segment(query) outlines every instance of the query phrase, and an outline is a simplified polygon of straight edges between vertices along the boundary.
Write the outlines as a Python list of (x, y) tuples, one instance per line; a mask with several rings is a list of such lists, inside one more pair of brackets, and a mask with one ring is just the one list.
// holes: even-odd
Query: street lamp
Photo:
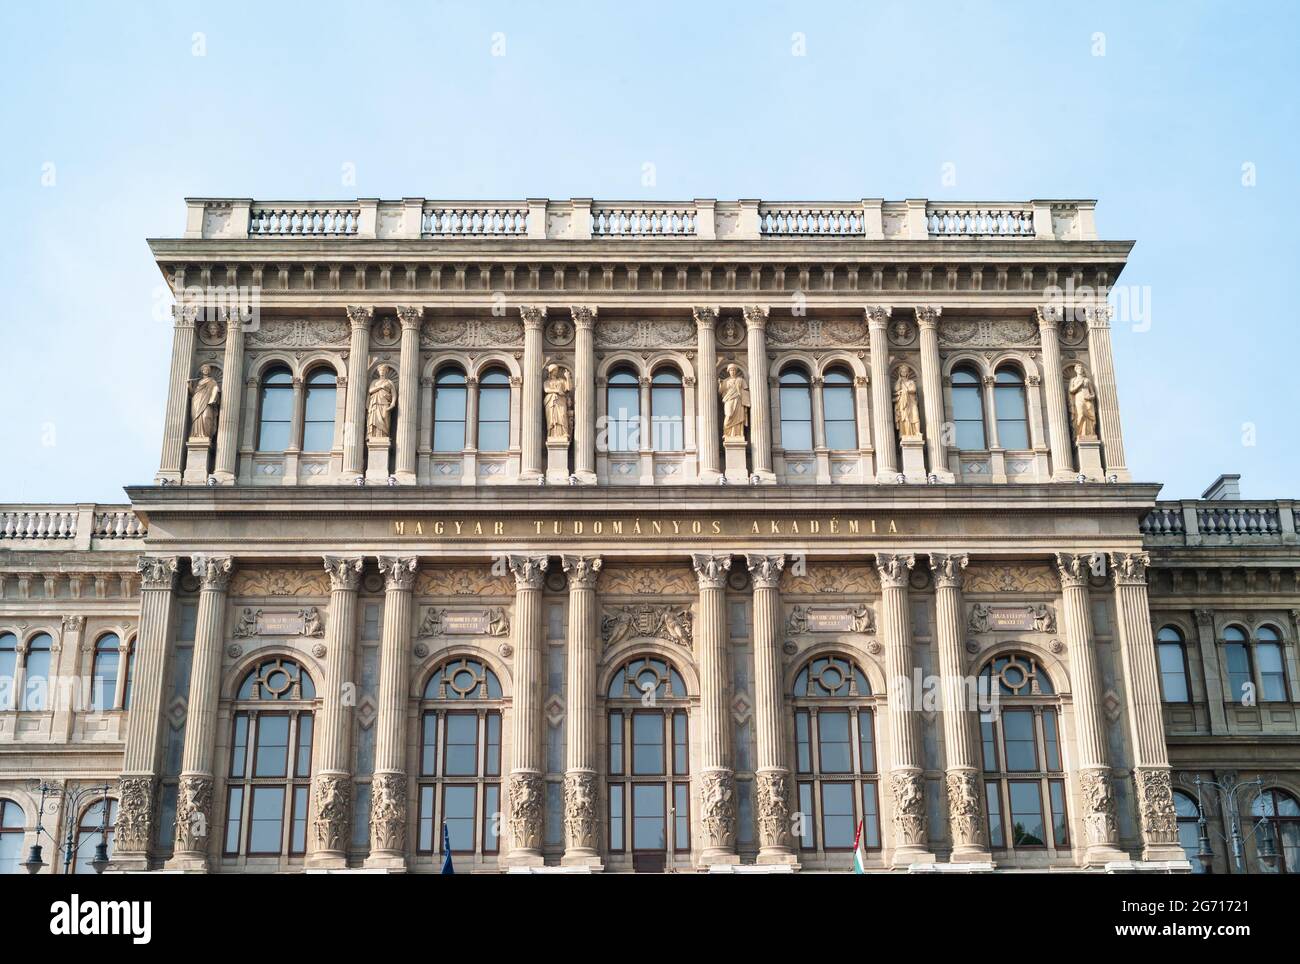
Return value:
[[(1201, 786), (1212, 787), (1219, 795), (1221, 808), (1228, 826), (1228, 835), (1216, 834), (1228, 844), (1238, 873), (1244, 873), (1244, 841), (1237, 803), (1237, 794), (1242, 788), (1255, 787), (1258, 800), (1263, 788), (1262, 778), (1244, 783), (1221, 784), (1212, 780), (1204, 780), (1197, 776), (1194, 782), (1197, 791), (1198, 817), (1198, 842), (1196, 858), (1208, 872), (1211, 866), (1213, 857)], [(1256, 835), (1258, 856), (1265, 866), (1272, 868), (1277, 864), (1278, 856), (1274, 846), (1272, 829), (1267, 815), (1263, 815), (1250, 829)]]
[(54, 834), (43, 827), (43, 816), (47, 800), (63, 798), (65, 802), (65, 819), (67, 826), (64, 843), (64, 874), (70, 873), (74, 857), (84, 842), (76, 840), (79, 820), (75, 819), (83, 802), (99, 796), (102, 801), (102, 817), (98, 841), (94, 848), (93, 855), (90, 865), (97, 875), (103, 873), (109, 863), (107, 840), (111, 784), (83, 786), (68, 790), (57, 785), (40, 782), (31, 788), (33, 793), (40, 791), (40, 799), (36, 829), (37, 841), (30, 848), (28, 857), (23, 865), (29, 874), (39, 873), (46, 865), (43, 859), (40, 835), (45, 834), (57, 847), (58, 841)]

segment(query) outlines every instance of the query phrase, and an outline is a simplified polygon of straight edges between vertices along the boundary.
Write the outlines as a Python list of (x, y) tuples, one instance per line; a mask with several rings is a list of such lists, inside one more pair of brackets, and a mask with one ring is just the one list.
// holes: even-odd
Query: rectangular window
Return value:
[[(443, 765), (443, 776), (476, 776), (478, 772), (478, 718), (474, 712), (448, 712), (444, 718), (445, 741)], [(472, 850), (472, 832), (470, 838)]]
[(1042, 713), (1046, 761), (1046, 767), (1048, 771), (1057, 772), (1061, 770), (1058, 733), (1056, 711), (1051, 709), (1045, 709)]
[(999, 785), (996, 781), (986, 782), (986, 802), (988, 814), (988, 820), (990, 848), (996, 850), (1005, 848), (1005, 842), (1002, 818), (1001, 797)]
[(659, 712), (644, 713), (634, 712), (632, 718), (632, 773), (636, 775), (657, 775), (665, 772), (664, 733), (664, 715)]
[(852, 772), (852, 764), (849, 715), (847, 711), (832, 711), (824, 710), (819, 713), (817, 722), (818, 736), (819, 772), (840, 774)]
[(1281, 702), (1287, 699), (1281, 647), (1277, 643), (1261, 642), (1256, 645), (1256, 655), (1259, 667), (1261, 687), (1260, 700), (1270, 702)]
[(689, 784), (679, 783), (674, 785), (674, 851), (682, 853), (690, 851), (690, 823)]
[(486, 733), (486, 752), (484, 773), (488, 776), (499, 776), (501, 771), (501, 715), (495, 711), (487, 712), (485, 723)]
[(1034, 717), (1033, 710), (1004, 710), (1002, 716), (1002, 725), (1007, 771), (1012, 772), (1031, 772), (1037, 769), (1037, 760), (1034, 731)]
[(256, 745), (253, 776), (258, 777), (284, 777), (288, 775), (289, 721), (288, 714), (263, 714), (258, 715), (256, 727)]
[(300, 855), (305, 853), (308, 817), (308, 788), (304, 786), (295, 786), (293, 792), (292, 819), (290, 849), (290, 855)]
[(1227, 699), (1231, 702), (1244, 702), (1246, 695), (1253, 686), (1253, 682), (1248, 652), (1245, 643), (1229, 643), (1224, 646), (1228, 672), (1228, 688)]
[(807, 850), (815, 849), (816, 844), (815, 833), (815, 817), (813, 788), (811, 783), (800, 783), (798, 787), (799, 795), (799, 810), (801, 833), (800, 848)]
[(420, 788), (419, 808), (418, 839), (417, 848), (419, 853), (432, 853), (434, 848), (433, 842), (434, 838), (435, 815), (434, 811), (435, 787), (423, 784)]
[(228, 792), (225, 841), (224, 846), (224, 852), (228, 855), (237, 855), (239, 850), (241, 835), (242, 814), (244, 791), (243, 787), (231, 787)]
[(423, 728), (421, 752), (421, 774), (430, 776), (436, 775), (437, 751), (437, 714), (432, 712), (426, 712), (423, 717)]
[(633, 851), (652, 852), (662, 852), (666, 850), (665, 803), (665, 786), (661, 784), (632, 784)]
[(1059, 780), (1051, 780), (1049, 784), (1049, 794), (1052, 817), (1053, 835), (1054, 846), (1058, 849), (1067, 849), (1069, 844), (1068, 822), (1066, 813), (1064, 783)]
[(689, 773), (688, 750), (687, 715), (682, 711), (675, 711), (672, 716), (673, 724), (673, 775), (684, 775)]
[(860, 773), (874, 773), (876, 769), (874, 746), (873, 714), (868, 710), (861, 710), (858, 715), (860, 764)]
[(822, 817), (822, 834), (824, 850), (852, 849), (856, 830), (856, 818), (854, 802), (854, 785), (850, 783), (822, 782), (821, 787)]
[(313, 716), (308, 713), (302, 713), (297, 718), (297, 755), (295, 775), (299, 777), (306, 777), (310, 775), (311, 765), (313, 730)]
[(247, 853), (251, 855), (264, 854), (276, 855), (281, 853), (283, 822), (285, 806), (285, 787), (253, 787), (251, 793)]
[(610, 712), (609, 717), (609, 772), (613, 775), (623, 774), (623, 714), (619, 712)]
[(878, 784), (874, 781), (863, 782), (863, 824), (864, 846), (868, 849), (879, 849), (881, 845), (878, 794)]
[(1014, 847), (1044, 847), (1046, 840), (1046, 831), (1043, 820), (1041, 788), (1038, 781), (1009, 781), (1008, 786)]
[(500, 787), (496, 784), (487, 784), (484, 788), (483, 841), (483, 853), (488, 854), (494, 854), (499, 851), (500, 801)]
[(240, 777), (244, 776), (246, 764), (248, 729), (249, 720), (247, 714), (239, 713), (235, 716), (232, 742), (230, 776), (235, 777)]
[(443, 789), (443, 821), (446, 825), (453, 853), (472, 853), (475, 849), (476, 786), (472, 785), (445, 785)]
[(1158, 658), (1161, 676), (1162, 694), (1165, 702), (1176, 703), (1189, 702), (1189, 697), (1184, 660), (1184, 650), (1182, 644), (1175, 642), (1157, 644)]
[(998, 766), (995, 743), (994, 724), (990, 713), (982, 713), (980, 719), (980, 727), (982, 743), (983, 767), (986, 772), (998, 772)]
[(622, 785), (609, 785), (609, 842), (610, 850), (614, 852), (621, 852), (625, 849), (623, 804), (624, 798), (624, 789)]
[(796, 711), (796, 738), (797, 760), (797, 771), (801, 773), (810, 773), (812, 769), (811, 762), (809, 727), (809, 714), (805, 710)]

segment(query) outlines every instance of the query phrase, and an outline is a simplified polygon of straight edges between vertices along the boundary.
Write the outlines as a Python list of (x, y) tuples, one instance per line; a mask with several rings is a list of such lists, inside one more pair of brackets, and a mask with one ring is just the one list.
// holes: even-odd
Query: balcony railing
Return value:
[(1153, 547), (1187, 545), (1288, 545), (1297, 543), (1295, 511), (1295, 501), (1289, 500), (1244, 501), (1185, 500), (1160, 502), (1143, 518), (1140, 527), (1146, 544)]
[(45, 549), (133, 548), (142, 544), (148, 529), (130, 507), (87, 504), (73, 505), (16, 505), (0, 506), (0, 550)]
[(924, 200), (886, 201), (879, 199), (832, 202), (723, 201), (704, 199), (676, 202), (525, 199), (514, 201), (459, 201), (406, 198), (399, 200), (360, 199), (352, 201), (259, 201), (231, 198), (187, 198), (186, 239), (431, 239), (446, 241), (483, 239), (574, 240), (672, 240), (961, 241), (1052, 241), (1097, 240), (1094, 200), (1038, 200), (1019, 202), (941, 202)]

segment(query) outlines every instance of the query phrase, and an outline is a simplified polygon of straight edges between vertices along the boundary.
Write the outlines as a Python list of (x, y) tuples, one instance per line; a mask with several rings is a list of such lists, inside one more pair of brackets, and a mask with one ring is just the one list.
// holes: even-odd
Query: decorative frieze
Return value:
[(690, 648), (693, 640), (693, 618), (689, 608), (673, 605), (628, 605), (606, 609), (601, 618), (601, 638), (606, 648), (617, 645), (627, 639), (636, 637), (658, 639)]
[(237, 597), (297, 596), (322, 597), (329, 595), (329, 580), (325, 573), (300, 569), (284, 568), (241, 569), (234, 574), (230, 587), (230, 595)]
[(939, 339), (941, 346), (949, 348), (987, 348), (1026, 347), (1037, 345), (1039, 340), (1038, 324), (1029, 320), (975, 320), (960, 319), (946, 321), (939, 329)]
[(601, 349), (645, 349), (690, 348), (696, 344), (696, 326), (691, 320), (679, 319), (663, 319), (659, 320), (614, 318), (601, 321), (595, 328), (595, 346)]
[(853, 566), (829, 564), (806, 564), (799, 573), (792, 567), (788, 567), (782, 577), (780, 589), (783, 595), (814, 594), (879, 594), (880, 584), (877, 573), (869, 566)]
[(415, 585), (415, 595), (431, 597), (472, 596), (507, 597), (513, 596), (515, 589), (514, 581), (506, 574), (494, 574), (485, 567), (441, 568), (434, 567), (420, 570)]
[(1056, 593), (1059, 587), (1049, 567), (1041, 565), (1011, 565), (971, 564), (964, 573), (962, 588), (965, 593)]
[(518, 348), (523, 346), (524, 340), (523, 326), (520, 321), (510, 318), (492, 318), (488, 319), (437, 317), (425, 321), (420, 328), (420, 343), (422, 348), (462, 348), (466, 349), (503, 348)]
[(602, 569), (597, 586), (602, 596), (620, 595), (653, 596), (676, 595), (695, 595), (698, 585), (690, 570), (684, 567), (656, 566), (614, 566)]

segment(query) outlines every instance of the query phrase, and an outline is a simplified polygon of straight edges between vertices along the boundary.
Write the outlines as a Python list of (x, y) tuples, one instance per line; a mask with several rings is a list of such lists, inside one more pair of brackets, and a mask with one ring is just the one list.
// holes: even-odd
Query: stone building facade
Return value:
[(1188, 871), (1203, 834), (1216, 872), (1300, 871), (1299, 558), (1292, 501), (1242, 502), (1226, 478), (1201, 501), (1156, 502), (1159, 485), (1131, 478), (1125, 459), (1105, 293), (1121, 274), (1131, 243), (1098, 239), (1090, 200), (1000, 204), (530, 201), (470, 204), (413, 199), (333, 203), (190, 199), (184, 236), (150, 243), (176, 301), (165, 433), (154, 483), (127, 487), (128, 506), (5, 506), (0, 522), (0, 865), (15, 872), (42, 829), (94, 843), (106, 814), (102, 797), (78, 809), (68, 790), (108, 785), (113, 868), (129, 871), (439, 871), (448, 840), (458, 872), (848, 869), (859, 828), (867, 869), (925, 872), (1044, 869)]

